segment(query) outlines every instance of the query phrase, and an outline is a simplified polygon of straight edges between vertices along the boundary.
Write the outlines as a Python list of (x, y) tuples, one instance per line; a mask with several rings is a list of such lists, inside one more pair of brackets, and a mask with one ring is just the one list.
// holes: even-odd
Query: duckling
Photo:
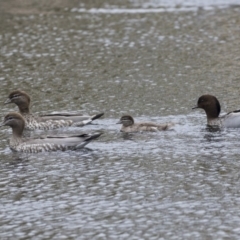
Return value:
[(134, 132), (149, 131), (153, 132), (167, 130), (173, 126), (175, 125), (172, 123), (167, 123), (159, 124), (151, 122), (145, 122), (135, 123), (133, 117), (129, 115), (125, 115), (123, 116), (122, 116), (119, 122), (116, 123), (118, 124), (122, 124), (121, 131), (124, 132), (129, 133)]

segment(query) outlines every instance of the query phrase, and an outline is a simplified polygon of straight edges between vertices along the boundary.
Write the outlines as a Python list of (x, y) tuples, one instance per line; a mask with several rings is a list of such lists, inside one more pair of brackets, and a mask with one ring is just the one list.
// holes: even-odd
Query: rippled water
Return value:
[[(100, 139), (89, 144), (87, 149), (75, 152), (28, 154), (13, 154), (6, 144), (11, 130), (3, 127), (0, 132), (0, 154), (1, 158), (0, 177), (0, 225), (1, 239), (238, 239), (240, 232), (239, 143), (240, 129), (213, 131), (206, 127), (206, 116), (202, 110), (191, 110), (200, 95), (208, 93), (218, 96), (224, 112), (239, 108), (240, 72), (239, 28), (240, 24), (239, 1), (200, 2), (196, 1), (170, 1), (133, 1), (116, 4), (109, 0), (96, 3), (55, 1), (50, 4), (46, 2), (10, 1), (2, 4), (0, 18), (0, 64), (1, 98), (3, 103), (11, 90), (21, 88), (32, 95), (32, 111), (36, 113), (58, 110), (82, 110), (90, 113), (105, 112), (105, 117), (86, 127), (57, 130), (66, 133), (103, 131), (104, 135)], [(116, 122), (125, 113), (133, 115), (136, 121), (176, 122), (174, 130), (156, 133), (122, 134)], [(16, 110), (15, 106), (2, 104), (2, 116), (10, 111)]]

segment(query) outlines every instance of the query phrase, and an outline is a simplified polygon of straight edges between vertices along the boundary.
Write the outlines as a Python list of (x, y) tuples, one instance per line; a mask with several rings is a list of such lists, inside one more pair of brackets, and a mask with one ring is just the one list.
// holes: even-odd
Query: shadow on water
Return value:
[(224, 130), (217, 126), (211, 127), (213, 126), (207, 126), (206, 129), (205, 129), (201, 132), (206, 132), (208, 133), (204, 135), (204, 139), (205, 139), (209, 142), (211, 142), (220, 141), (220, 137), (219, 139), (220, 136), (221, 138), (222, 130)]
[(31, 162), (27, 156), (23, 156), (23, 154), (16, 153), (12, 153), (11, 156), (9, 156), (8, 160), (2, 161), (1, 168), (6, 171), (13, 170), (21, 168), (23, 170), (24, 168), (27, 172), (27, 168), (30, 163), (31, 165)]

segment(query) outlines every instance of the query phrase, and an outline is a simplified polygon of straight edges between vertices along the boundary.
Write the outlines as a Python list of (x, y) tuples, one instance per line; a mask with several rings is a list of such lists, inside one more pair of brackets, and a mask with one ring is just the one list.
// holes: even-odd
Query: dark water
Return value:
[[(105, 111), (105, 117), (86, 127), (58, 130), (65, 133), (104, 131), (104, 135), (98, 140), (89, 144), (87, 149), (75, 152), (30, 154), (13, 154), (7, 146), (10, 129), (2, 128), (0, 134), (0, 204), (0, 239), (238, 239), (240, 232), (239, 142), (240, 130), (236, 129), (217, 131), (206, 129), (206, 118), (204, 112), (191, 110), (200, 95), (208, 93), (218, 96), (224, 113), (240, 107), (240, 74), (240, 10), (238, 1), (191, 2), (143, 1), (123, 1), (119, 4), (114, 1), (77, 2), (58, 1), (50, 2), (20, 1), (1, 1), (0, 28), (0, 62), (1, 102), (5, 100), (10, 91), (20, 88), (32, 95), (32, 111), (36, 113), (58, 110), (82, 110), (92, 114)], [(120, 126), (115, 123), (125, 113), (135, 116), (136, 121), (145, 120), (159, 122), (171, 121), (176, 123), (174, 130), (166, 132), (127, 135), (119, 132)], [(2, 116), (10, 111), (16, 110), (15, 106), (2, 104)]]

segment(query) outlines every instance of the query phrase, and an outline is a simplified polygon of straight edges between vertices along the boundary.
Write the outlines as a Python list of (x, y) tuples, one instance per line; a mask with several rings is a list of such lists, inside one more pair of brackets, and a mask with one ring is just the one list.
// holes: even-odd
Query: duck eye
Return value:
[(12, 98), (16, 98), (20, 96), (17, 94), (16, 94), (12, 96)]

